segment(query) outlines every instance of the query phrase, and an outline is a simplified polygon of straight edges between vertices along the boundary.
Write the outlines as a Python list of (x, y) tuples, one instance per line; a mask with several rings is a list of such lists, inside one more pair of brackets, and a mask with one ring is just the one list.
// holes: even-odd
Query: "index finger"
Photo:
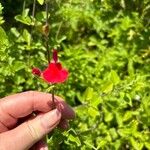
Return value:
[[(13, 117), (15, 118), (19, 118), (24, 117), (30, 114), (35, 111), (46, 112), (52, 110), (53, 106), (52, 100), (51, 97), (52, 97), (51, 94), (41, 92), (33, 91), (27, 91), (29, 92), (25, 92), (9, 96), (1, 99), (0, 102), (0, 108), (4, 113), (8, 114)], [(60, 102), (63, 107), (62, 108), (62, 116), (67, 119), (75, 118), (74, 117), (74, 113), (70, 106), (65, 103), (60, 97), (57, 97), (57, 101), (56, 105), (60, 104)], [(67, 111), (67, 115), (66, 113)]]

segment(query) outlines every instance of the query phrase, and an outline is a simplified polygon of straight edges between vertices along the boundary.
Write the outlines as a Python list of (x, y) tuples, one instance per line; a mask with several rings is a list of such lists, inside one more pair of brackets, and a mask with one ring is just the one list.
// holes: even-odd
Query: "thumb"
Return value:
[(21, 150), (28, 149), (38, 141), (46, 134), (56, 127), (59, 123), (61, 119), (61, 112), (56, 109), (53, 110), (43, 115), (40, 115), (29, 121), (25, 122), (14, 129), (0, 134), (0, 149), (3, 150), (9, 149), (11, 146), (11, 150)]

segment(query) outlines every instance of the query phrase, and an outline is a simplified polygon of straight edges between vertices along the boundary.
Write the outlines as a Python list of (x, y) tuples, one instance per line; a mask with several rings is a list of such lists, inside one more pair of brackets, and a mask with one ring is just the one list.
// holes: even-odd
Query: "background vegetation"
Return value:
[[(49, 39), (50, 49), (55, 48), (59, 49), (59, 56), (62, 63), (69, 69), (70, 73), (69, 79), (65, 84), (57, 85), (57, 94), (63, 96), (69, 104), (73, 106), (76, 112), (76, 119), (71, 124), (71, 128), (63, 133), (55, 132), (53, 136), (49, 137), (48, 141), (50, 149), (73, 150), (132, 150), (150, 150), (150, 68), (150, 4), (149, 0), (70, 0), (51, 0), (49, 3), (49, 12), (50, 34)], [(46, 91), (48, 85), (38, 80), (32, 75), (31, 70), (33, 66), (43, 68), (47, 65), (45, 44), (45, 40), (41, 30), (45, 20), (45, 6), (42, 0), (37, 0), (35, 20), (32, 17), (32, 9), (33, 1), (29, 0), (19, 1), (21, 0), (0, 0), (0, 94), (1, 97), (14, 93), (30, 90)]]

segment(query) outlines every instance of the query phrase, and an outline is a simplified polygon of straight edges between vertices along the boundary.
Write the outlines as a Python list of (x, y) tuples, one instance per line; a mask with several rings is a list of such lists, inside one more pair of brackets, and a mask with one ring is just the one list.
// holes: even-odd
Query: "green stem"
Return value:
[(34, 20), (35, 14), (35, 10), (36, 4), (36, 0), (34, 0), (33, 5), (32, 12), (32, 16)]
[(22, 16), (25, 10), (26, 4), (26, 0), (24, 0), (23, 5), (23, 7)]
[(46, 23), (48, 26), (48, 9), (49, 11), (48, 1), (46, 1)]
[(52, 100), (53, 110), (55, 107), (55, 99), (54, 95), (55, 93), (54, 86), (52, 89)]
[[(46, 36), (46, 45), (47, 55), (48, 63), (50, 63), (50, 58), (49, 45), (49, 38), (50, 37)], [(48, 3), (46, 0), (46, 25), (48, 26), (49, 25), (48, 22), (48, 14), (49, 10)]]

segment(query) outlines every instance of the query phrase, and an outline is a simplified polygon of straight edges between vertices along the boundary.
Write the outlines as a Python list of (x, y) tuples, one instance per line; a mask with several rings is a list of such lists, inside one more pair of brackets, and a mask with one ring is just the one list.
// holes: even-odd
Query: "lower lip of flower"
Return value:
[(59, 63), (50, 63), (48, 67), (48, 68), (45, 69), (42, 73), (42, 77), (46, 82), (51, 83), (61, 83), (67, 80), (69, 73), (66, 69), (62, 68), (61, 64)]

